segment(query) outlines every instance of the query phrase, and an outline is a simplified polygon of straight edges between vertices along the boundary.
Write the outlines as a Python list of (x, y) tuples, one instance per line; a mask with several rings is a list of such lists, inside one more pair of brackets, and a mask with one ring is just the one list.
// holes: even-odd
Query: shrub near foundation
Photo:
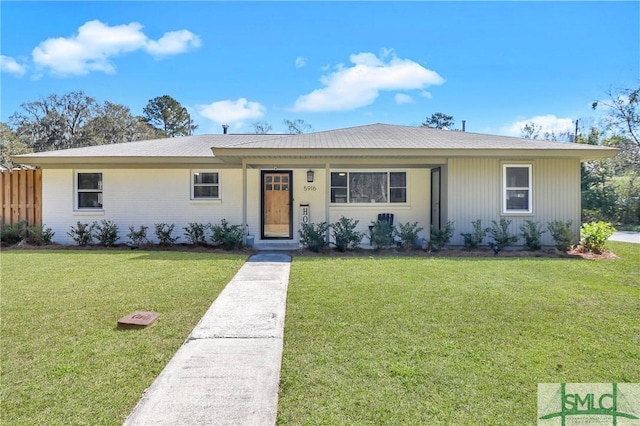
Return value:
[(521, 235), (525, 240), (524, 244), (526, 248), (533, 251), (542, 249), (542, 234), (546, 232), (542, 230), (541, 225), (537, 222), (528, 220), (520, 227)]
[(581, 238), (580, 245), (583, 250), (588, 252), (601, 253), (605, 250), (605, 244), (608, 239), (616, 230), (610, 223), (602, 221), (598, 222), (591, 222), (583, 224), (581, 228)]
[(95, 226), (95, 222), (90, 225), (87, 223), (82, 223), (78, 221), (75, 227), (71, 226), (71, 230), (66, 233), (80, 246), (85, 246), (91, 243), (93, 239), (93, 231)]
[(354, 231), (359, 221), (342, 216), (338, 221), (330, 225), (333, 231), (334, 244), (337, 250), (343, 252), (348, 250), (357, 248), (361, 242), (364, 235), (360, 232)]
[(106, 247), (112, 247), (118, 239), (118, 226), (112, 221), (106, 220), (102, 220), (100, 224), (94, 222), (93, 226), (95, 230), (94, 236), (100, 243), (102, 245)]
[(570, 248), (572, 244), (573, 236), (571, 230), (572, 221), (553, 221), (547, 224), (547, 228), (551, 235), (554, 240), (556, 248), (561, 251), (566, 251)]
[(222, 246), (225, 250), (231, 250), (242, 247), (244, 232), (242, 225), (229, 225), (225, 219), (222, 219), (221, 223), (211, 226), (212, 233), (211, 240), (214, 244)]
[(474, 229), (473, 233), (463, 233), (459, 234), (464, 238), (464, 244), (467, 249), (476, 249), (481, 245), (484, 238), (486, 234), (486, 230), (482, 227), (482, 223), (481, 219), (471, 222)]
[(401, 244), (403, 248), (409, 248), (416, 247), (418, 243), (418, 233), (424, 229), (423, 227), (419, 227), (417, 222), (412, 223), (408, 222), (404, 224), (400, 223), (395, 231), (395, 235), (400, 238)]
[(303, 223), (299, 231), (300, 241), (304, 247), (314, 252), (318, 252), (327, 245), (325, 238), (329, 225), (325, 222), (315, 224), (313, 223)]

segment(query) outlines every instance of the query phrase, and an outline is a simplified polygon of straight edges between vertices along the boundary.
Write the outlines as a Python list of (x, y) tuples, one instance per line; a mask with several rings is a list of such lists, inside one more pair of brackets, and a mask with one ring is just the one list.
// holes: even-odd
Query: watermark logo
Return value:
[(640, 426), (640, 383), (544, 383), (538, 385), (538, 426), (572, 426), (587, 425)]

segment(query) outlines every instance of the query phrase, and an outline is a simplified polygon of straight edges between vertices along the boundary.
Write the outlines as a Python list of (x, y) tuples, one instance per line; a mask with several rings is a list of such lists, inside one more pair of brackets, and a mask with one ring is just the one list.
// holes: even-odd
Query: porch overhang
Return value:
[(212, 147), (213, 156), (224, 164), (242, 164), (243, 160), (247, 163), (261, 163), (276, 160), (286, 160), (295, 163), (304, 164), (308, 162), (327, 163), (350, 163), (359, 164), (371, 162), (382, 161), (386, 164), (390, 162), (403, 162), (407, 164), (423, 164), (428, 161), (437, 164), (446, 163), (446, 158), (500, 158), (516, 160), (521, 159), (552, 158), (575, 158), (582, 162), (614, 157), (619, 149), (611, 148), (586, 149), (579, 145), (572, 145), (565, 148), (551, 149), (488, 149), (484, 148), (470, 149), (391, 149), (377, 148), (363, 149), (349, 148), (341, 149), (307, 148), (301, 149), (279, 148), (270, 148)]

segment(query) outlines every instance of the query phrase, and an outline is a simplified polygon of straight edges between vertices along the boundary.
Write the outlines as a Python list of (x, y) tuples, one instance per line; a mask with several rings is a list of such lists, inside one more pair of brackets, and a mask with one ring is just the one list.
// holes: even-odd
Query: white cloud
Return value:
[(18, 63), (14, 58), (3, 55), (0, 55), (0, 72), (12, 74), (15, 76), (19, 77), (23, 76), (26, 72), (26, 67)]
[(349, 67), (339, 64), (332, 73), (322, 76), (320, 80), (325, 87), (315, 90), (308, 94), (300, 96), (295, 103), (292, 111), (343, 111), (356, 109), (373, 103), (381, 91), (410, 90), (422, 90), (431, 85), (443, 84), (445, 80), (437, 73), (424, 67), (413, 61), (399, 58), (394, 55), (385, 63), (385, 55), (390, 55), (391, 51), (387, 49), (379, 58), (375, 54), (366, 52), (351, 55), (350, 60), (353, 66)]
[(570, 118), (560, 118), (551, 114), (546, 115), (542, 115), (516, 121), (507, 125), (503, 126), (502, 130), (505, 134), (518, 137), (521, 136), (522, 128), (529, 123), (534, 123), (535, 126), (540, 128), (539, 134), (542, 138), (545, 133), (554, 133), (557, 135), (564, 132), (569, 132), (573, 134), (575, 127), (574, 121)]
[(244, 98), (240, 98), (236, 101), (228, 100), (219, 101), (206, 105), (198, 105), (197, 109), (200, 115), (219, 124), (228, 124), (238, 128), (243, 126), (245, 120), (254, 120), (263, 117), (267, 109), (258, 102), (251, 102)]
[(306, 58), (299, 56), (298, 56), (295, 61), (295, 64), (296, 68), (301, 68), (306, 66), (307, 65), (307, 61)]
[(146, 50), (153, 55), (158, 56), (162, 56), (173, 55), (185, 52), (191, 48), (196, 48), (200, 46), (201, 42), (198, 36), (187, 30), (166, 32), (158, 41), (149, 40), (146, 46)]
[(394, 99), (397, 104), (401, 104), (414, 103), (413, 98), (407, 94), (399, 93), (395, 95)]
[(110, 58), (138, 50), (143, 50), (157, 57), (180, 53), (200, 45), (200, 40), (198, 36), (186, 30), (167, 32), (157, 41), (149, 39), (142, 31), (142, 25), (136, 22), (120, 25), (110, 26), (97, 20), (87, 22), (79, 27), (76, 35), (66, 38), (62, 37), (47, 39), (34, 48), (32, 52), (33, 61), (38, 66), (45, 69), (49, 69), (52, 73), (63, 76), (70, 75), (84, 75), (94, 71), (109, 73), (115, 72), (115, 67)]

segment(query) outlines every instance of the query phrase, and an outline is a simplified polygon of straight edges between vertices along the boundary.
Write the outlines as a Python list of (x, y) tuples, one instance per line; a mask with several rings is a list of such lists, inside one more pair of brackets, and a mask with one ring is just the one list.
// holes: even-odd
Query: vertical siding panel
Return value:
[[(513, 234), (520, 234), (520, 227), (528, 220), (538, 222), (545, 231), (548, 223), (554, 220), (572, 221), (572, 231), (577, 235), (580, 224), (580, 161), (573, 159), (538, 159), (533, 161), (533, 215), (501, 215), (502, 201), (502, 162), (497, 159), (473, 158), (449, 159), (448, 172), (448, 219), (454, 222), (455, 229), (451, 244), (462, 245), (464, 240), (459, 234), (472, 232), (471, 221), (481, 219), (483, 227), (489, 227), (492, 220), (499, 221), (501, 217), (511, 221), (509, 231)], [(543, 235), (543, 245), (553, 245), (553, 239), (546, 231)], [(524, 243), (521, 238), (517, 244)]]
[(456, 158), (449, 161), (448, 170), (448, 188), (447, 192), (448, 204), (448, 219), (453, 222), (455, 229), (451, 244), (456, 245), (463, 245), (463, 239), (460, 234), (473, 231), (471, 222), (478, 219), (482, 220), (483, 227), (488, 226), (491, 220), (498, 220), (500, 211), (500, 164), (498, 160), (489, 158)]

